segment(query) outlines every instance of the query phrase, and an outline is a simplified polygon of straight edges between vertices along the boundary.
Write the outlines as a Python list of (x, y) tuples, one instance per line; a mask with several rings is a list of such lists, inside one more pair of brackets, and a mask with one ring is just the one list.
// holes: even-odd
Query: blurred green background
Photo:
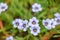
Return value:
[[(14, 40), (40, 40), (41, 36), (42, 38), (44, 34), (48, 32), (50, 32), (45, 28), (44, 27), (42, 24), (42, 20), (48, 18), (54, 18), (54, 13), (58, 12), (59, 14), (60, 12), (60, 0), (0, 0), (0, 2), (6, 2), (8, 4), (8, 8), (4, 13), (3, 11), (0, 15), (0, 20), (4, 21), (3, 22), (3, 24), (5, 31), (9, 34), (14, 36)], [(39, 21), (39, 23), (41, 28), (40, 32), (41, 31), (39, 35), (35, 37), (36, 36), (32, 36), (30, 33), (30, 32), (29, 28), (28, 31), (24, 32), (17, 29), (13, 28), (12, 21), (17, 18), (25, 19), (29, 20), (31, 18), (35, 16)], [(32, 9), (32, 5), (35, 3), (37, 3), (41, 4), (43, 10), (42, 11), (37, 13), (33, 13), (31, 9)], [(53, 29), (50, 31), (54, 30), (55, 33), (56, 31), (57, 35), (59, 33), (60, 35), (60, 25), (58, 25), (58, 27), (57, 25), (55, 29)], [(5, 35), (4, 37), (3, 32), (1, 28), (0, 31), (0, 40), (5, 40)]]

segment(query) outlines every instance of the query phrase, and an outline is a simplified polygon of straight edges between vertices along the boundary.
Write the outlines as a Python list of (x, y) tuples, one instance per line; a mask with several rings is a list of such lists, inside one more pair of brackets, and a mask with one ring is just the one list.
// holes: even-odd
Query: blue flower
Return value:
[(5, 39), (7, 40), (13, 40), (13, 36), (10, 36)]
[(55, 13), (54, 15), (56, 18), (60, 17), (60, 14), (59, 13)]
[(40, 26), (34, 25), (36, 26), (30, 27), (31, 34), (35, 35), (34, 36), (38, 35), (39, 32), (40, 34)]
[(35, 18), (37, 17), (34, 17), (30, 19), (29, 22), (29, 26), (40, 25), (38, 23), (39, 21)]
[(32, 6), (32, 12), (37, 12), (42, 11), (42, 8), (40, 4), (36, 3), (35, 2)]
[(26, 31), (29, 26), (28, 25), (28, 21), (27, 20), (23, 20), (21, 24), (18, 28), (18, 29), (25, 31)]
[(58, 18), (55, 18), (56, 24), (59, 25), (60, 23), (60, 17), (56, 17)]
[(19, 27), (22, 23), (22, 20), (20, 19), (15, 19), (12, 23), (14, 27), (15, 28)]
[(55, 28), (56, 24), (57, 25), (55, 20), (53, 19), (51, 19), (51, 28)]
[(8, 9), (8, 5), (5, 3), (0, 3), (0, 14), (3, 10), (4, 11)]

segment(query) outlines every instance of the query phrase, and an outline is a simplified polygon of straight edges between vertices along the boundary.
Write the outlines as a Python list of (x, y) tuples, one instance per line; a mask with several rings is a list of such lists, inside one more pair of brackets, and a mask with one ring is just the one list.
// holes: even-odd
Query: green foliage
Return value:
[[(43, 33), (47, 32), (48, 30), (46, 28), (44, 28), (44, 26), (42, 25), (42, 20), (47, 18), (53, 18), (53, 16), (55, 12), (60, 12), (60, 1), (59, 0), (55, 0), (55, 1), (54, 0), (10, 0), (10, 3), (8, 5), (9, 6), (8, 10), (6, 10), (5, 12), (3, 12), (0, 14), (0, 20), (4, 21), (4, 27), (6, 29), (7, 32), (12, 32), (14, 34), (15, 33), (14, 37), (15, 36), (15, 39), (14, 40), (24, 40), (27, 39), (27, 40), (40, 40), (37, 37), (33, 37), (31, 34), (28, 33), (27, 36), (24, 37), (24, 38), (23, 37), (20, 37), (17, 35), (16, 34), (18, 30), (13, 28), (13, 26), (12, 26), (12, 21), (14, 20), (14, 18), (16, 18), (18, 17), (22, 19), (26, 19), (28, 20), (34, 16), (36, 16), (37, 19), (40, 21), (39, 24), (40, 24), (41, 30), (40, 29), (41, 33), (39, 35), (43, 35)], [(38, 13), (34, 13), (34, 15), (33, 14), (31, 10), (32, 8), (31, 7), (33, 3), (38, 3), (42, 5), (42, 8), (43, 10), (41, 12), (38, 12)], [(0, 2), (6, 2), (6, 0), (0, 0)], [(58, 31), (58, 29), (56, 29), (56, 31), (57, 33), (60, 33), (60, 30)], [(0, 29), (0, 32), (2, 32), (2, 30)], [(31, 39), (29, 39), (31, 37)], [(43, 18), (41, 19), (41, 18)], [(46, 15), (47, 15), (47, 16)], [(29, 31), (29, 30), (28, 30)], [(18, 33), (19, 34), (19, 33)], [(15, 35), (16, 35), (16, 36)]]

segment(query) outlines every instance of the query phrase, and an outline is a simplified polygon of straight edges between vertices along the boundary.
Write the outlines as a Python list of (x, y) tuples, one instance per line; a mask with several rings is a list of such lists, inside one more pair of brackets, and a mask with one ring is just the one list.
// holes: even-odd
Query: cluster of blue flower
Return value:
[(55, 28), (55, 26), (60, 24), (60, 14), (59, 13), (56, 13), (54, 14), (55, 18), (53, 19), (46, 18), (48, 19), (42, 21), (42, 22), (46, 29), (47, 28), (48, 30), (52, 30), (50, 29)]
[(18, 28), (20, 30), (26, 31), (28, 27), (29, 28), (30, 26), (31, 34), (36, 35), (40, 32), (40, 28), (38, 23), (39, 21), (35, 18), (37, 17), (34, 17), (30, 19), (28, 23), (28, 20), (15, 19), (12, 23), (14, 27), (14, 28)]
[[(28, 20), (16, 19), (12, 22), (14, 28), (18, 28), (20, 30), (27, 31), (27, 28), (29, 28), (31, 32), (29, 32), (35, 36), (39, 34), (37, 33), (41, 33), (40, 32), (39, 20), (36, 19), (36, 17), (32, 17), (34, 18), (29, 19), (29, 22)], [(55, 13), (54, 15), (55, 17), (56, 18), (52, 19), (47, 18), (46, 20), (42, 20), (42, 24), (44, 25), (46, 29), (51, 30), (53, 28), (55, 28), (55, 26), (60, 24), (60, 14), (59, 13)], [(42, 11), (42, 8), (40, 4), (34, 3), (32, 6), (32, 12), (37, 12)], [(8, 7), (6, 3), (0, 3), (0, 15), (1, 13), (1, 12), (6, 10), (7, 8), (8, 10)], [(13, 36), (10, 36), (5, 39), (7, 40), (13, 40)]]
[[(16, 19), (12, 22), (12, 23), (14, 27), (14, 28), (18, 28), (20, 30), (27, 31), (27, 28), (31, 28), (30, 29), (31, 32), (29, 32), (35, 36), (39, 34), (37, 33), (41, 33), (40, 32), (39, 20), (36, 19), (36, 17), (34, 17), (30, 19), (28, 23), (28, 20)], [(60, 14), (59, 13), (55, 13), (54, 15), (55, 17), (56, 18), (52, 19), (47, 18), (46, 20), (42, 20), (42, 24), (44, 25), (46, 29), (51, 30), (53, 27), (54, 29), (56, 25), (60, 25)], [(12, 39), (13, 39), (12, 35), (11, 37), (6, 38), (9, 39), (12, 37)]]

